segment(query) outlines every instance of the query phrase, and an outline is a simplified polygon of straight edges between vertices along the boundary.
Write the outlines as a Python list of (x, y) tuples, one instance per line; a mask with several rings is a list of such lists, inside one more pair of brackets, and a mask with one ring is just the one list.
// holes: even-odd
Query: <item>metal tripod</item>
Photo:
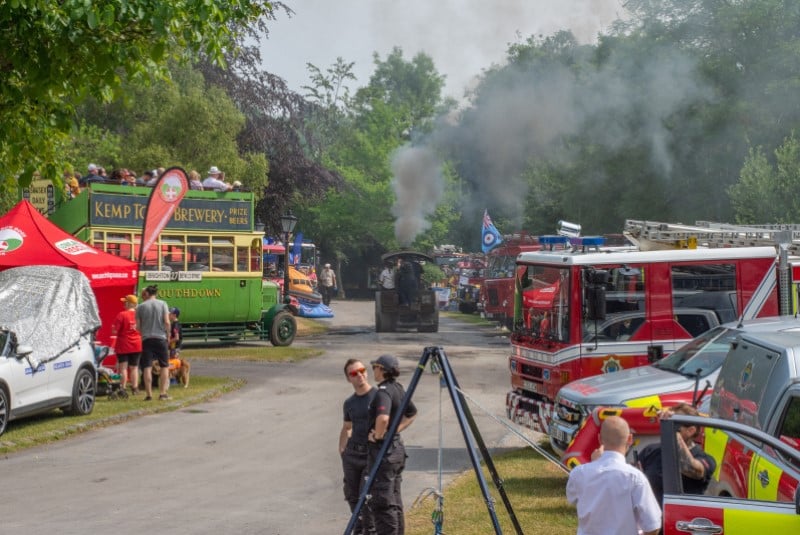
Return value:
[(487, 468), (506, 508), (517, 535), (522, 535), (522, 531), (493, 462), (459, 386), (443, 348), (434, 346), (425, 348), (395, 417), (390, 424), (375, 462), (371, 469), (368, 477), (344, 534), (351, 535), (360, 512), (366, 500), (379, 467), (389, 448), (403, 414), (430, 359), (433, 358), (432, 366), (436, 365), (442, 372), (444, 382), (449, 392), (471, 461), (496, 534), (503, 534), (494, 507), (494, 501), (489, 492), (476, 450), (476, 443)]

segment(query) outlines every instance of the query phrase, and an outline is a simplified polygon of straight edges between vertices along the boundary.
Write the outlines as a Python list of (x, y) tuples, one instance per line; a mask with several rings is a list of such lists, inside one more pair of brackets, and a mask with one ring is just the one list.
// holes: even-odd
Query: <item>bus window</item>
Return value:
[(191, 245), (187, 247), (187, 252), (188, 270), (193, 271), (209, 271), (210, 249), (209, 245)]
[(236, 270), (240, 272), (250, 270), (250, 263), (249, 259), (250, 255), (250, 247), (236, 247)]

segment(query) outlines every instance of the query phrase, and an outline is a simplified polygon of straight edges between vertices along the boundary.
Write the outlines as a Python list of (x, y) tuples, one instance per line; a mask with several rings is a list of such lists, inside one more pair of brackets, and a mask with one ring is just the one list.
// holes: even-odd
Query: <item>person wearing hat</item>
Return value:
[(323, 304), (327, 306), (330, 305), (331, 299), (336, 292), (336, 274), (332, 269), (330, 264), (326, 263), (319, 275), (318, 279), (320, 290), (322, 296)]
[[(339, 451), (342, 462), (344, 495), (352, 513), (358, 503), (363, 486), (369, 474), (367, 470), (367, 458), (369, 426), (369, 408), (377, 389), (370, 384), (366, 368), (360, 360), (351, 357), (345, 364), (344, 369), (345, 376), (354, 390), (353, 394), (344, 401), (343, 408), (343, 424), (339, 439)], [(366, 509), (361, 509), (361, 515), (354, 526), (354, 533), (361, 535), (373, 533), (370, 516)]]
[(81, 190), (79, 183), (79, 181), (76, 177), (72, 176), (72, 177), (68, 179), (67, 185), (69, 198), (72, 199), (76, 197), (80, 194)]
[(87, 168), (88, 173), (80, 179), (81, 181), (80, 186), (84, 187), (91, 183), (96, 182), (104, 182), (104, 178), (99, 174), (99, 168), (96, 164), (90, 163)]
[(399, 375), (399, 360), (391, 355), (382, 355), (371, 362), (375, 380), (378, 384), (378, 390), (369, 408), (370, 430), (368, 437), (368, 469), (370, 473), (378, 460), (377, 457), (381, 449), (391, 422), (400, 417), (399, 423), (390, 445), (375, 474), (370, 490), (371, 498), (367, 503), (377, 532), (383, 535), (404, 535), (404, 518), (401, 491), (402, 474), (407, 456), (404, 445), (399, 433), (408, 427), (416, 417), (417, 409), (410, 399), (403, 413), (399, 414), (401, 404), (405, 394), (405, 388), (395, 380)]
[(134, 395), (138, 393), (139, 377), (138, 371), (142, 344), (141, 336), (136, 325), (136, 314), (135, 310), (138, 304), (138, 299), (136, 295), (127, 295), (121, 299), (125, 309), (117, 315), (112, 323), (111, 332), (116, 338), (114, 344), (115, 351), (117, 355), (117, 370), (121, 378), (121, 390), (125, 392), (129, 382)]
[(208, 172), (208, 177), (204, 179), (202, 184), (204, 190), (211, 191), (225, 192), (231, 190), (231, 185), (225, 182), (224, 181), (224, 174), (216, 166), (212, 166)]

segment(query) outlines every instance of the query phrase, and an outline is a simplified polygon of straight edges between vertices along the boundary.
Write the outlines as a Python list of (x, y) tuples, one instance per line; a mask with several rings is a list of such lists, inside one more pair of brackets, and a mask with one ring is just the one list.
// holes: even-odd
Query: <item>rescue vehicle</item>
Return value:
[[(753, 427), (726, 420), (675, 415), (661, 423), (662, 462), (664, 467), (663, 535), (678, 535), (712, 533), (735, 535), (756, 534), (766, 530), (776, 534), (800, 533), (800, 495), (796, 491), (800, 453), (796, 446), (790, 446), (782, 436), (778, 438)], [(682, 489), (678, 460), (676, 433), (679, 425), (700, 425), (705, 429), (706, 442), (715, 435), (734, 437), (753, 448), (749, 467), (751, 471), (745, 474), (744, 482), (753, 484), (753, 489), (745, 495), (713, 495), (708, 491), (703, 495), (685, 494)], [(790, 492), (794, 489), (794, 497), (787, 500), (775, 492), (776, 484)], [(795, 479), (793, 483), (787, 482), (790, 477)]]
[[(586, 415), (579, 408), (565, 404), (557, 407), (553, 404), (560, 387), (574, 380), (646, 365), (662, 359), (710, 326), (697, 323), (697, 316), (681, 317), (680, 309), (685, 306), (713, 311), (720, 323), (738, 317), (746, 319), (774, 316), (789, 308), (788, 252), (798, 230), (702, 223), (690, 226), (629, 220), (625, 222), (625, 235), (637, 248), (605, 248), (601, 237), (540, 236), (541, 251), (520, 253), (516, 263), (515, 319), (509, 362), (512, 389), (506, 396), (507, 417), (540, 432), (552, 431), (551, 438), (563, 451), (572, 438), (562, 427), (550, 425), (555, 417), (573, 432)], [(780, 254), (776, 254), (775, 240), (781, 238)], [(626, 316), (637, 321), (626, 323)]]
[[(795, 320), (791, 320), (787, 327), (764, 333), (742, 333), (733, 343), (719, 374), (710, 400), (709, 413), (711, 417), (735, 422), (756, 428), (800, 452), (800, 328)], [(718, 465), (707, 493), (716, 496), (744, 497), (768, 501), (796, 502), (800, 463), (785, 459), (777, 461), (771, 456), (772, 450), (768, 444), (753, 442), (734, 433), (706, 429), (704, 449), (718, 460)]]
[(504, 236), (502, 243), (487, 253), (487, 260), (486, 277), (480, 289), (479, 308), (486, 319), (497, 322), (511, 330), (513, 326), (514, 310), (514, 293), (515, 289), (514, 278), (515, 263), (517, 256), (522, 252), (539, 250), (538, 237), (532, 236), (524, 232)]
[[(555, 400), (556, 407), (571, 407), (582, 415), (581, 420), (586, 419), (597, 407), (621, 408), (628, 407), (645, 409), (652, 407), (656, 410), (682, 402), (696, 404), (710, 397), (711, 391), (732, 342), (742, 332), (764, 332), (776, 329), (786, 318), (777, 317), (740, 322), (733, 322), (710, 329), (663, 359), (650, 365), (621, 371), (616, 373), (598, 375), (571, 382), (560, 389)], [(570, 421), (568, 413), (558, 412), (551, 423), (550, 435), (557, 438), (552, 441), (553, 447), (568, 466), (587, 461), (592, 450), (596, 445), (583, 446), (583, 440), (573, 440), (580, 424)], [(652, 433), (658, 434), (657, 425), (652, 425)], [(570, 445), (566, 456), (563, 448), (566, 443)], [(800, 321), (795, 321), (794, 325), (800, 328)], [(643, 430), (637, 428), (637, 433), (641, 435)], [(599, 431), (599, 421), (594, 424)]]

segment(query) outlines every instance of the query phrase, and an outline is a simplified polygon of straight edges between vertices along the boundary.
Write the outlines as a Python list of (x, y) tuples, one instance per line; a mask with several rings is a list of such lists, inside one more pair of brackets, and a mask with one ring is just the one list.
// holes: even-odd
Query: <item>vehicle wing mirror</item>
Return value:
[(24, 344), (21, 344), (16, 347), (15, 354), (15, 358), (22, 358), (27, 356), (31, 354), (33, 350), (32, 346)]
[(663, 358), (663, 345), (651, 345), (647, 347), (648, 358), (648, 362), (651, 363), (657, 362)]
[(606, 285), (608, 281), (609, 274), (607, 270), (592, 270), (587, 273), (587, 286), (586, 290), (587, 302), (587, 319), (592, 320), (604, 320), (606, 317)]

